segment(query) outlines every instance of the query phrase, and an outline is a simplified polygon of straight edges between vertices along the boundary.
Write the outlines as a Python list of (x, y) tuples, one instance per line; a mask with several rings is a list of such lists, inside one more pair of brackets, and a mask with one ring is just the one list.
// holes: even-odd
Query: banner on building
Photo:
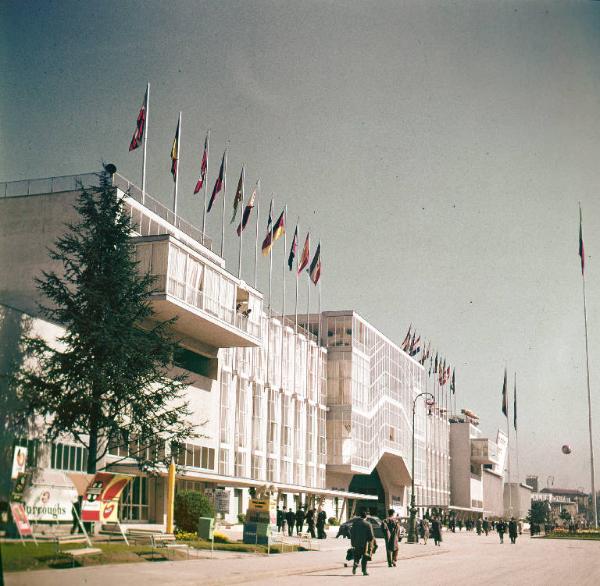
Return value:
[(120, 496), (127, 483), (134, 477), (130, 475), (116, 474), (104, 472), (100, 472), (95, 475), (93, 480), (87, 489), (85, 498), (82, 504), (82, 512), (81, 517), (83, 521), (107, 523), (113, 523), (118, 522), (118, 504)]
[(19, 446), (15, 446), (14, 450), (11, 477), (12, 480), (16, 480), (20, 474), (24, 474), (25, 472), (28, 451), (26, 447)]
[(33, 532), (28, 518), (24, 507), (22, 503), (17, 503), (11, 502), (10, 505), (12, 516), (18, 532), (21, 538), (28, 537), (33, 537)]

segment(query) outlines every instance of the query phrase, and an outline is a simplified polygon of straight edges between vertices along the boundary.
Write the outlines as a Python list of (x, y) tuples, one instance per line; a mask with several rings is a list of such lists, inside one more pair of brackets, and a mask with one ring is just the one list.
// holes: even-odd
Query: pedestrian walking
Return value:
[(395, 513), (394, 509), (388, 509), (388, 517), (382, 521), (382, 529), (385, 542), (388, 567), (396, 566), (398, 555), (398, 545), (400, 529), (399, 523), (394, 514)]
[(490, 524), (487, 518), (484, 518), (483, 522), (482, 523), (482, 528), (485, 533), (486, 536), (488, 536), (490, 528)]
[(482, 521), (479, 517), (476, 521), (476, 532), (479, 537), (482, 533)]
[(285, 522), (285, 518), (284, 511), (280, 508), (278, 506), (276, 513), (276, 517), (278, 533), (285, 529), (284, 528)]
[(78, 496), (77, 500), (72, 503), (72, 525), (70, 533), (82, 533), (83, 531), (80, 523), (81, 515), (82, 502), (83, 498), (82, 496)]
[(303, 527), (305, 518), (305, 514), (302, 508), (300, 507), (299, 507), (296, 512), (296, 518), (295, 516), (297, 534), (300, 535), (303, 530)]
[(506, 531), (506, 523), (502, 519), (496, 522), (496, 530), (498, 534), (500, 541), (501, 544), (503, 544), (504, 534)]
[[(424, 545), (426, 545), (430, 535), (430, 524), (428, 519), (424, 518), (422, 521), (422, 534), (421, 536), (423, 540)], [(441, 528), (441, 523), (440, 526)]]
[(290, 506), (285, 516), (287, 522), (288, 536), (293, 536), (293, 532), (295, 524), (295, 515), (291, 507)]
[(317, 517), (316, 525), (317, 531), (317, 539), (325, 539), (327, 536), (325, 532), (325, 527), (327, 516), (325, 511), (319, 506)]
[(441, 523), (438, 517), (434, 517), (431, 523), (431, 537), (433, 538), (435, 546), (440, 546), (442, 539), (442, 530)]
[(315, 513), (316, 513), (315, 509), (311, 509), (307, 511), (305, 520), (306, 520), (307, 525), (307, 529), (309, 533), (313, 539), (316, 537), (315, 530)]
[(512, 516), (508, 524), (508, 528), (509, 536), (511, 543), (511, 544), (515, 544), (518, 534), (518, 527), (516, 519)]
[(352, 524), (351, 531), (351, 544), (353, 548), (354, 560), (352, 573), (355, 574), (360, 562), (363, 575), (368, 575), (367, 570), (367, 563), (371, 558), (373, 550), (373, 545), (375, 540), (374, 536), (373, 529), (370, 523), (366, 521), (366, 511), (362, 510), (360, 514), (360, 518), (355, 519)]

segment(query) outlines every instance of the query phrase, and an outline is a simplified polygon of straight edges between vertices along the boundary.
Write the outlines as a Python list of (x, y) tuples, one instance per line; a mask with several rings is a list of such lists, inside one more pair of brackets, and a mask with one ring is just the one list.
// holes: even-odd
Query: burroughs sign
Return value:
[(128, 475), (116, 474), (103, 472), (96, 474), (92, 482), (86, 491), (86, 495), (82, 505), (81, 521), (95, 521), (103, 523), (111, 523), (118, 522), (118, 503), (121, 493), (129, 481), (132, 477)]

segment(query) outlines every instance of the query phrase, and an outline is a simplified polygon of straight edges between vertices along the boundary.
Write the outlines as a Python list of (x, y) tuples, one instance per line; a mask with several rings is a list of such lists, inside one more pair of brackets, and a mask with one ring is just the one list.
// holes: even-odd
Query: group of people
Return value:
[[(347, 553), (347, 561), (353, 560), (352, 573), (355, 574), (360, 564), (363, 575), (368, 575), (367, 564), (371, 559), (377, 548), (372, 524), (367, 520), (367, 511), (363, 510), (358, 518), (353, 521), (350, 531), (351, 547)], [(395, 514), (394, 509), (389, 509), (387, 517), (382, 522), (382, 530), (385, 544), (388, 567), (396, 567), (398, 558), (399, 542), (401, 538), (401, 526), (399, 518)], [(419, 524), (419, 536), (426, 544), (429, 537), (433, 538), (436, 546), (440, 546), (442, 539), (442, 523), (438, 517), (434, 517), (430, 523), (428, 519), (421, 520)]]
[(312, 508), (305, 511), (302, 507), (298, 507), (295, 513), (291, 506), (287, 510), (278, 508), (276, 515), (277, 528), (279, 532), (284, 532), (287, 530), (289, 536), (293, 536), (295, 527), (297, 536), (303, 532), (305, 523), (308, 531), (312, 538), (325, 539), (327, 536), (325, 530), (327, 518), (326, 512), (320, 507), (317, 509)]

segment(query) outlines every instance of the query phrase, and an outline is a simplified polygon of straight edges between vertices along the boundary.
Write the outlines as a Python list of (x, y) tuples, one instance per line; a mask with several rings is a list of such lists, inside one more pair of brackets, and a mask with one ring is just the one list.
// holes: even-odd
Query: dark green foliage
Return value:
[(139, 444), (143, 449), (133, 450), (142, 469), (153, 470), (164, 455), (164, 442), (180, 443), (192, 434), (192, 428), (185, 420), (190, 410), (179, 394), (185, 386), (183, 378), (168, 378), (166, 374), (176, 347), (168, 332), (169, 322), (154, 322), (150, 298), (154, 277), (138, 274), (131, 234), (129, 215), (106, 174), (101, 174), (99, 187), (83, 188), (76, 207), (80, 215), (80, 223), (68, 225), (65, 235), (58, 239), (49, 255), (63, 267), (61, 273), (45, 272), (37, 284), (48, 303), (39, 308), (44, 317), (67, 328), (56, 345), (50, 346), (42, 338), (24, 338), (25, 351), (35, 361), (22, 368), (16, 380), (26, 417), (39, 416), (45, 418), (48, 439), (54, 439), (65, 431), (89, 449), (88, 472), (95, 473), (97, 463), (108, 450), (108, 438), (125, 438), (131, 448)]
[(549, 522), (549, 511), (550, 509), (548, 501), (532, 501), (530, 510), (527, 517), (527, 521), (531, 524), (540, 525), (544, 525)]
[(198, 528), (198, 521), (200, 517), (214, 517), (214, 509), (209, 497), (198, 491), (184, 491), (180, 491), (175, 495), (174, 510), (174, 518), (177, 529), (181, 531), (192, 532), (196, 532)]

